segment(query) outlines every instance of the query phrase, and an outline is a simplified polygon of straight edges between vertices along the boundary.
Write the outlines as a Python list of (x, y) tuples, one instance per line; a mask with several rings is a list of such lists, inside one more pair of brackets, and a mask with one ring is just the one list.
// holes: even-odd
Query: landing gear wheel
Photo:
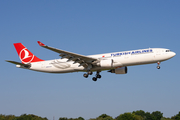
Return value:
[(101, 75), (96, 75), (98, 76), (96, 77), (100, 79), (101, 77)]
[(95, 77), (92, 78), (93, 81), (97, 81), (97, 78)]
[(86, 73), (82, 75), (86, 78), (88, 78), (88, 74), (87, 75)]
[(157, 69), (160, 69), (160, 62), (157, 62)]
[(157, 69), (160, 69), (160, 66), (157, 66)]
[(92, 71), (88, 71), (88, 74), (91, 75), (94, 73)]

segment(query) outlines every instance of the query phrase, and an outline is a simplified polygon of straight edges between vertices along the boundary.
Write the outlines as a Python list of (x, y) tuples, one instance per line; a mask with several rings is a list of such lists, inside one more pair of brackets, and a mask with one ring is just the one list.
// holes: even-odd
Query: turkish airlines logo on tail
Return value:
[(24, 63), (29, 63), (34, 59), (34, 55), (26, 48), (25, 48), (21, 50), (19, 56), (23, 64)]

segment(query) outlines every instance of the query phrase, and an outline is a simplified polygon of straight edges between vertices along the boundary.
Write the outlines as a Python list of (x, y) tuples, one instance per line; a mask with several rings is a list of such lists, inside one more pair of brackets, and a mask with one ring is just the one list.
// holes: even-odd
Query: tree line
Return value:
[[(145, 112), (142, 110), (136, 110), (138, 111), (129, 112), (123, 113), (125, 114), (120, 114), (120, 115), (114, 118), (106, 114), (103, 114), (95, 118), (91, 118), (88, 120), (180, 120), (180, 111), (179, 113), (175, 115), (170, 118), (163, 117), (163, 113), (162, 113), (159, 111), (155, 111), (151, 113), (149, 112)], [(31, 114), (24, 114), (20, 116), (8, 115), (4, 115), (0, 114), (0, 120), (49, 120), (46, 117), (44, 118)], [(60, 117), (59, 120), (86, 120), (82, 117), (74, 118)]]

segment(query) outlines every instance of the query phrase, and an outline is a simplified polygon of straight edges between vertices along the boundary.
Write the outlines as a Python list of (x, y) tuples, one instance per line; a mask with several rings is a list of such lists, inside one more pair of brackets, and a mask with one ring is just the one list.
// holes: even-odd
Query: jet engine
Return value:
[(107, 72), (109, 72), (117, 74), (126, 74), (127, 72), (127, 67), (125, 66), (126, 67), (116, 68), (118, 69), (113, 69)]
[(98, 66), (103, 67), (109, 67), (107, 68), (112, 67), (113, 67), (113, 60), (112, 59), (108, 59), (106, 60), (102, 60), (98, 63), (97, 64)]

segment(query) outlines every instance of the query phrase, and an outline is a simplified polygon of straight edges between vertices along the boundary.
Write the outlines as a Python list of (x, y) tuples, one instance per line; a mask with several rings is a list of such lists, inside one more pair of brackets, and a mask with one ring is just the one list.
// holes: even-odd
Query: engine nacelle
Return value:
[(104, 67), (109, 67), (107, 68), (112, 67), (113, 67), (113, 60), (111, 59), (107, 59), (109, 60), (102, 60), (100, 61), (99, 66)]
[(113, 69), (107, 72), (109, 72), (117, 74), (126, 74), (127, 72), (127, 67), (125, 66), (126, 67), (116, 68), (118, 69)]

